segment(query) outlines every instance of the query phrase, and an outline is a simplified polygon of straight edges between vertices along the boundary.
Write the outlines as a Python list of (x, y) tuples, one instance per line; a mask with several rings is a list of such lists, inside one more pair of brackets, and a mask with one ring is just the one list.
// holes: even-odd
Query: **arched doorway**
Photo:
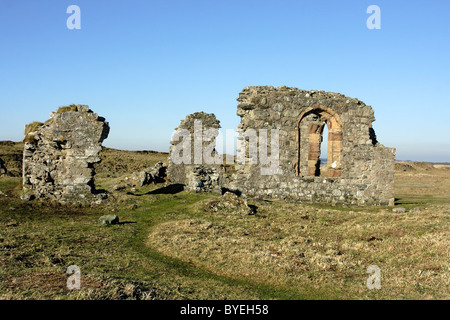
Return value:
[[(318, 176), (339, 177), (342, 173), (342, 142), (343, 138), (342, 127), (342, 123), (338, 115), (332, 109), (322, 106), (316, 105), (306, 109), (299, 117), (297, 123), (297, 159), (295, 160), (296, 174), (299, 176)], [(326, 124), (328, 131), (328, 141), (327, 164), (321, 170), (321, 162), (320, 158), (321, 152), (321, 146), (323, 139), (323, 133)]]

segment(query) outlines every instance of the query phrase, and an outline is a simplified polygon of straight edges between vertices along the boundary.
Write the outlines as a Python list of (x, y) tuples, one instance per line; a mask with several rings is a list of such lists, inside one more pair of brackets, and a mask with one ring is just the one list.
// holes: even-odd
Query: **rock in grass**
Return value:
[(156, 165), (151, 168), (148, 168), (143, 170), (139, 172), (134, 172), (132, 177), (131, 178), (140, 187), (147, 185), (151, 183), (161, 183), (165, 181), (167, 166), (162, 162), (158, 162)]
[(399, 208), (394, 208), (392, 211), (395, 213), (405, 213), (406, 211), (407, 210), (403, 207), (397, 207)]
[(120, 185), (114, 185), (112, 188), (113, 191), (119, 191), (124, 189), (127, 187)]
[(28, 201), (30, 201), (34, 199), (34, 195), (29, 193), (24, 193), (26, 194), (22, 194), (20, 198), (23, 200)]
[(105, 215), (99, 218), (99, 223), (102, 225), (111, 225), (118, 224), (119, 222), (119, 218), (117, 215), (113, 215), (111, 214), (109, 215)]
[(217, 201), (211, 201), (206, 204), (205, 210), (215, 212), (229, 212), (238, 213), (244, 215), (252, 215), (256, 213), (255, 207), (248, 205), (246, 200), (231, 192), (227, 192)]

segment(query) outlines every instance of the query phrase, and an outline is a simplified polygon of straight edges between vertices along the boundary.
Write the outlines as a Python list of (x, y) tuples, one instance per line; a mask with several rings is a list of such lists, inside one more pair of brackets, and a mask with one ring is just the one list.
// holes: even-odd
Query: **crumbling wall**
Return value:
[(221, 175), (221, 171), (220, 166), (196, 166), (189, 168), (186, 173), (186, 181), (185, 190), (189, 191), (200, 192), (211, 192), (220, 193), (222, 184)]
[[(341, 94), (321, 91), (308, 91), (286, 87), (247, 87), (239, 94), (237, 115), (241, 117), (241, 122), (238, 128), (241, 133), (249, 129), (279, 129), (279, 168), (276, 174), (262, 175), (260, 164), (251, 164), (251, 156), (246, 154), (244, 163), (238, 164), (232, 187), (240, 190), (250, 196), (279, 198), (321, 203), (374, 204), (394, 204), (393, 183), (395, 159), (395, 149), (385, 147), (377, 142), (371, 123), (375, 120), (372, 108), (361, 101), (347, 97)], [(321, 155), (324, 126), (328, 126), (328, 155)], [(321, 166), (320, 157), (328, 157), (327, 166)], [(249, 141), (243, 141), (244, 145), (248, 145)]]
[(105, 119), (92, 112), (87, 105), (72, 105), (68, 107), (63, 107), (50, 115), (50, 119), (44, 123), (35, 122), (26, 126), (25, 133), (23, 161), (23, 186), (24, 192), (34, 194), (36, 198), (44, 198), (65, 203), (80, 203), (99, 202), (106, 195), (96, 191), (94, 183), (94, 164), (101, 161), (98, 155), (102, 148), (101, 144), (103, 140), (107, 138), (109, 131), (109, 126)]
[(185, 185), (185, 190), (195, 191), (220, 192), (222, 165), (222, 161), (217, 157), (219, 156), (215, 148), (216, 139), (220, 126), (220, 122), (216, 119), (215, 115), (202, 112), (199, 112), (188, 115), (175, 130), (171, 140), (167, 173), (168, 178), (171, 183)]

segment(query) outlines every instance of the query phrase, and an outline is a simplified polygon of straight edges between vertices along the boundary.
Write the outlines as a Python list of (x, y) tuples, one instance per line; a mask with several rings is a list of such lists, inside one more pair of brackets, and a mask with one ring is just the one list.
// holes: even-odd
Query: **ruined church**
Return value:
[[(375, 120), (373, 109), (358, 99), (350, 98), (338, 93), (319, 91), (308, 91), (287, 87), (256, 86), (244, 88), (238, 97), (237, 115), (242, 119), (238, 127), (238, 157), (242, 158), (233, 166), (222, 164), (174, 163), (173, 151), (179, 143), (186, 143), (181, 139), (172, 141), (168, 172), (170, 182), (185, 184), (190, 191), (208, 191), (231, 190), (251, 197), (272, 198), (315, 203), (368, 205), (367, 204), (394, 205), (394, 177), (395, 149), (385, 147), (378, 142), (372, 124)], [(219, 123), (212, 114), (196, 113), (182, 121), (179, 128), (193, 132), (194, 119), (201, 120), (205, 131), (212, 125), (216, 128), (220, 127)], [(277, 167), (266, 174), (263, 169), (271, 164), (254, 161), (257, 156), (266, 153), (276, 153)], [(276, 132), (276, 151), (272, 143), (261, 144), (261, 136), (253, 137), (248, 134), (249, 130), (253, 133), (266, 135), (268, 141), (272, 133)], [(327, 149), (325, 166), (322, 162), (321, 149)], [(324, 131), (327, 131), (327, 147), (323, 147)], [(189, 145), (194, 151), (194, 142)]]
[[(167, 173), (169, 183), (183, 185), (186, 191), (222, 193), (228, 191), (256, 198), (270, 198), (313, 203), (364, 205), (394, 205), (394, 177), (395, 149), (385, 147), (378, 142), (372, 124), (375, 120), (373, 109), (359, 100), (336, 93), (320, 91), (308, 91), (287, 87), (255, 86), (244, 88), (237, 99), (237, 114), (241, 119), (237, 129), (237, 156), (233, 156), (233, 164), (227, 163), (214, 147), (220, 127), (220, 121), (212, 114), (198, 112), (187, 116), (180, 124), (171, 140)], [(107, 196), (96, 191), (94, 181), (94, 164), (100, 161), (99, 155), (102, 141), (107, 138), (109, 131), (108, 123), (84, 105), (71, 105), (52, 113), (48, 121), (27, 126), (23, 159), (23, 192), (32, 194), (38, 198), (45, 198), (66, 203), (80, 203), (99, 202)], [(200, 141), (190, 138), (200, 136)]]

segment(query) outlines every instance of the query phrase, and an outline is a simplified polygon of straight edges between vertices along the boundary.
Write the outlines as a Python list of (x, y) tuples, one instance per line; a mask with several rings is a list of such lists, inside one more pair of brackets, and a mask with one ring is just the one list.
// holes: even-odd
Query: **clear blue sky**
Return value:
[[(235, 129), (240, 120), (236, 113), (236, 98), (243, 87), (253, 85), (288, 86), (337, 92), (360, 99), (374, 108), (376, 119), (374, 126), (379, 141), (386, 146), (397, 147), (397, 159), (432, 161), (450, 161), (450, 60), (450, 0), (411, 1), (401, 0), (295, 0), (185, 0), (181, 1), (63, 0), (0, 0), (0, 140), (23, 140), (23, 125), (35, 120), (44, 121), (61, 105), (86, 104), (110, 122), (112, 132), (103, 145), (123, 149), (149, 149), (167, 151), (172, 131), (187, 114), (197, 111), (214, 112), (224, 128)], [(66, 27), (67, 7), (76, 3), (81, 9), (81, 30), (70, 30)], [(366, 8), (373, 3), (381, 8), (381, 30), (368, 30)]]

